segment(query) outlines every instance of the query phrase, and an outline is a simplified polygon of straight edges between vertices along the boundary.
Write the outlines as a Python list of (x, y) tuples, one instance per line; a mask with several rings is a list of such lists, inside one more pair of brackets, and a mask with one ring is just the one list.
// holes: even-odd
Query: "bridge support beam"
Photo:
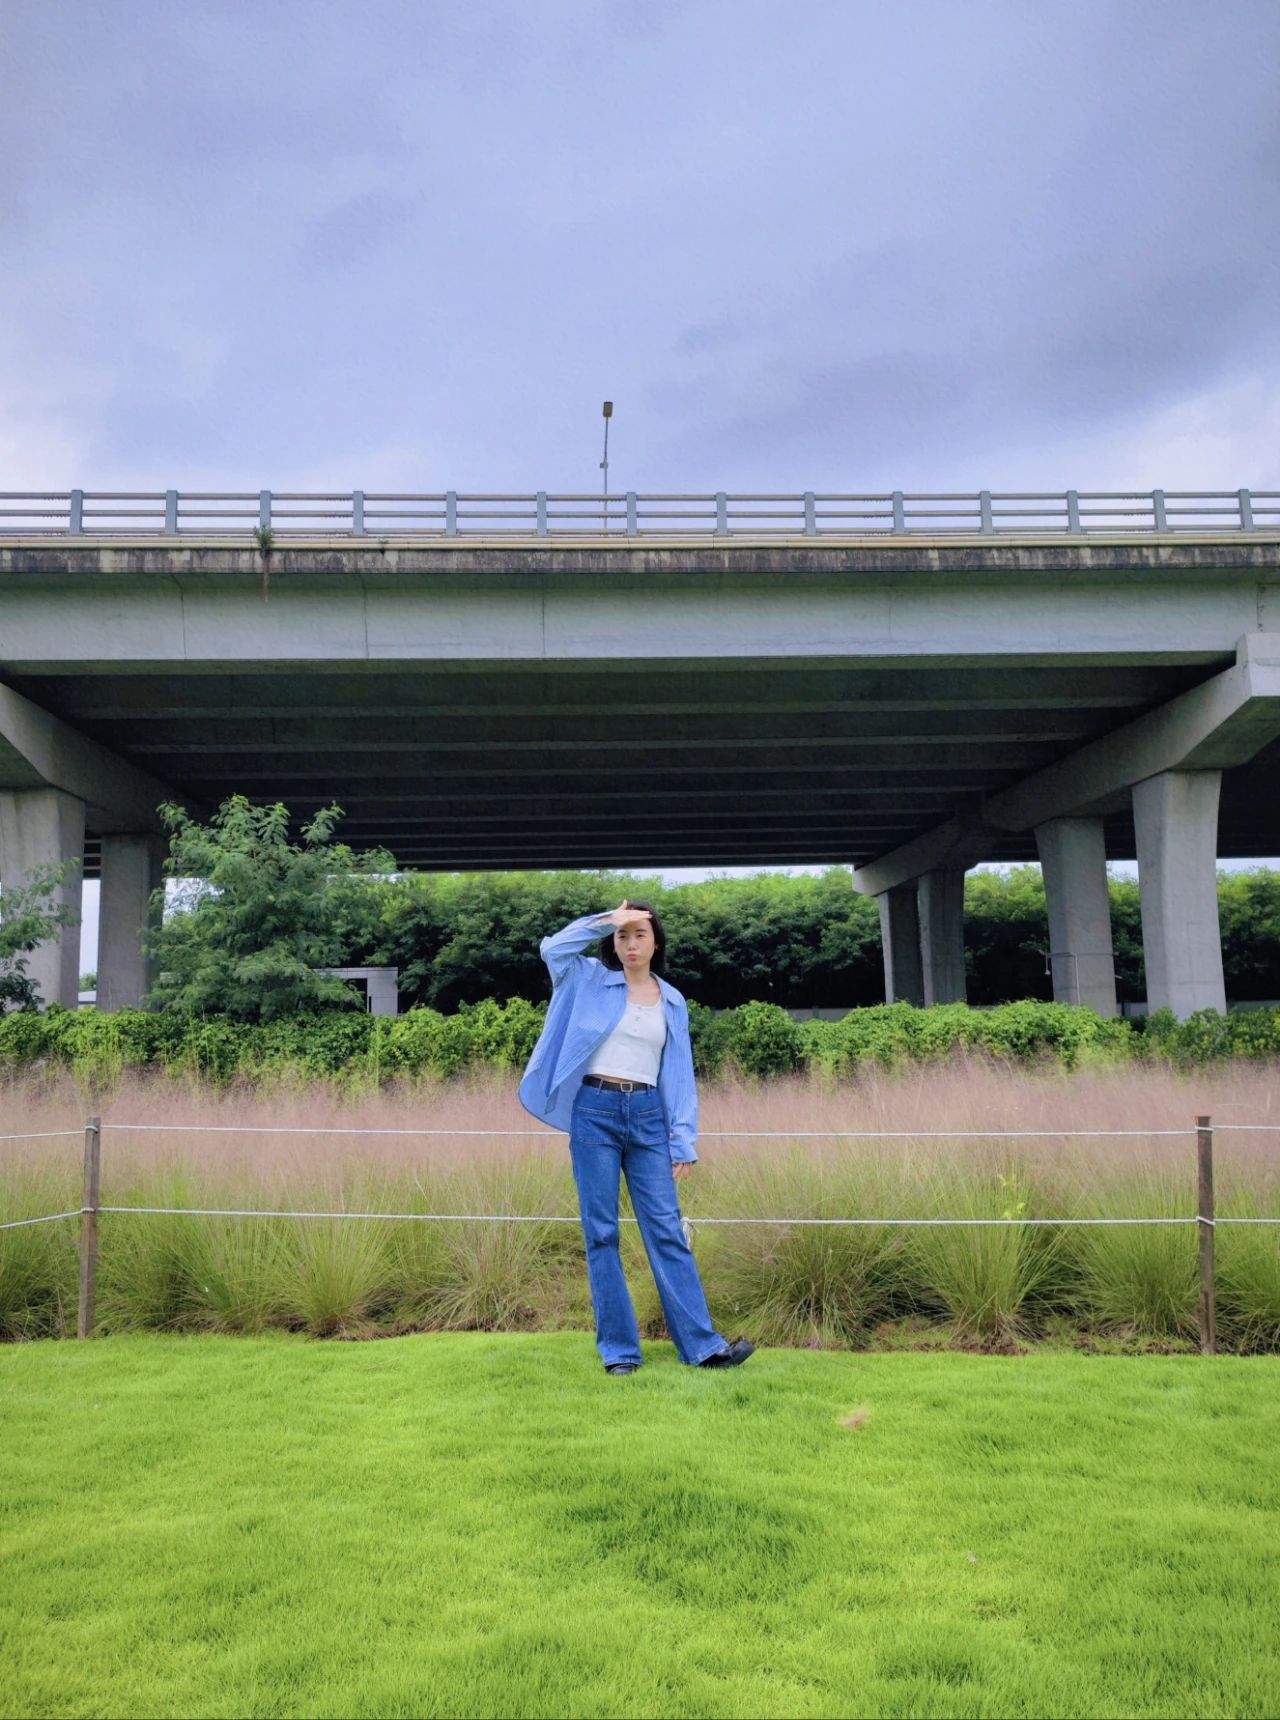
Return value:
[[(1221, 772), (1250, 761), (1280, 736), (1280, 632), (1242, 635), (1232, 667), (982, 802), (980, 809), (956, 817), (854, 872), (854, 888), (877, 896), (935, 869), (979, 862), (1003, 831), (1035, 829), (1039, 840), (1051, 918), (1052, 947), (1077, 954), (1080, 974), (1073, 984), (1083, 1000), (1114, 1010), (1114, 992), (1103, 983), (1105, 875), (1097, 838), (1085, 836), (1083, 827), (1131, 802), (1136, 834), (1149, 1005), (1185, 1016), (1202, 1007), (1226, 1007), (1216, 896), (1217, 816)], [(921, 883), (921, 926), (926, 998), (932, 1002), (925, 888)], [(1071, 996), (1072, 975), (1055, 973), (1055, 996)]]
[(53, 787), (0, 790), (0, 884), (25, 889), (45, 867), (67, 867), (63, 880), (47, 903), (50, 908), (65, 908), (75, 919), (26, 957), (26, 969), (45, 1006), (56, 1002), (74, 1010), (78, 1006), (81, 907), (85, 820), (85, 802)]
[[(102, 893), (98, 963), (98, 1001), (107, 1009), (140, 1003), (150, 981), (142, 946), (149, 891), (159, 882), (158, 862), (165, 848), (158, 805), (175, 797), (172, 790), (7, 686), (0, 685), (0, 880), (21, 879), (35, 866), (75, 858), (78, 869), (63, 887), (62, 900), (79, 915), (85, 826), (102, 836)], [(68, 929), (59, 941), (40, 948), (27, 966), (46, 1004), (57, 1001), (75, 1008), (79, 998), (79, 933)]]
[(1152, 1010), (1167, 1006), (1181, 1019), (1202, 1008), (1226, 1009), (1217, 896), (1217, 822), (1221, 775), (1219, 770), (1173, 771), (1158, 774), (1134, 785), (1132, 799), (1137, 852), (1148, 1007)]
[(919, 907), (917, 884), (912, 881), (892, 888), (878, 897), (884, 966), (886, 1002), (906, 1001), (916, 1005), (924, 1004), (924, 988), (921, 952)]
[(163, 882), (162, 865), (167, 846), (162, 838), (146, 835), (106, 835), (102, 837), (101, 884), (97, 986), (97, 1007), (109, 1010), (140, 1007), (154, 980), (154, 963), (145, 951), (145, 941), (153, 926), (152, 894)]
[(1047, 901), (1049, 928), (1049, 956), (1055, 1001), (1086, 1005), (1103, 1015), (1115, 1016), (1117, 1005), (1103, 822), (1102, 817), (1067, 817), (1050, 820), (1035, 827)]
[(923, 874), (918, 881), (918, 903), (922, 980), (925, 1005), (966, 1001), (963, 925), (964, 869), (941, 868)]

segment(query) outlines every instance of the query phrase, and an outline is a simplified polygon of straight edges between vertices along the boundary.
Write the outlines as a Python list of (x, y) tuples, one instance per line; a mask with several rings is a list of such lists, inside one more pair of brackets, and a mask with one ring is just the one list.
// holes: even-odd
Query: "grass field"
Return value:
[(0, 1639), (0, 1710), (4, 1715), (1269, 1716), (1280, 1711), (1280, 1628), (1277, 1624), (1280, 1366), (1274, 1358), (884, 1355), (763, 1351), (736, 1374), (684, 1370), (662, 1343), (634, 1379), (607, 1379), (585, 1335), (451, 1334), (327, 1345), (275, 1332), (258, 1338), (135, 1336), (0, 1349), (0, 1438), (5, 1454)]

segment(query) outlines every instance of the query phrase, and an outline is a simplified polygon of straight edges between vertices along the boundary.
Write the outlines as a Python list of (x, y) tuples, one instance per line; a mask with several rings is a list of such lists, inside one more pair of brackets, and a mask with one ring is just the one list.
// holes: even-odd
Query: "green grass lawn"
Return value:
[(1274, 1359), (761, 1352), (739, 1373), (684, 1370), (666, 1344), (647, 1346), (649, 1366), (629, 1380), (604, 1376), (587, 1336), (448, 1334), (342, 1345), (292, 1338), (140, 1337), (11, 1346), (0, 1351), (0, 1439), (4, 1455), (0, 1604), (0, 1712), (6, 1715), (692, 1715), (1273, 1715), (1280, 1711), (1279, 1363)]

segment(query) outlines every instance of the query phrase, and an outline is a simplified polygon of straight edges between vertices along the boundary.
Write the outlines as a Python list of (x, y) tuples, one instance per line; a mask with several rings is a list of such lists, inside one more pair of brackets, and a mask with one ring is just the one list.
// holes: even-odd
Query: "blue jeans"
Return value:
[(630, 1092), (582, 1086), (573, 1104), (570, 1139), (573, 1172), (578, 1192), (599, 1352), (605, 1365), (641, 1363), (638, 1327), (622, 1269), (619, 1245), (619, 1178), (624, 1175), (674, 1345), (682, 1361), (693, 1366), (726, 1347), (726, 1340), (713, 1328), (694, 1258), (684, 1237), (661, 1101), (656, 1090)]

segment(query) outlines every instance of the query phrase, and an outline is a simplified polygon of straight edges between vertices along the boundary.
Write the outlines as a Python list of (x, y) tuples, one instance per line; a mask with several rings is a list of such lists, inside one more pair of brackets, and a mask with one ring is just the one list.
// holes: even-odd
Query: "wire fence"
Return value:
[(1065, 534), (1069, 535), (1251, 533), (1280, 527), (1280, 492), (1248, 489), (1201, 491), (924, 492), (658, 493), (526, 493), (426, 492), (110, 491), (0, 492), (0, 536), (219, 538), (270, 532), (271, 539), (297, 537), (413, 540), (461, 537), (569, 537), (616, 533), (621, 537), (802, 537)]
[[(684, 1220), (686, 1241), (702, 1226), (845, 1227), (976, 1227), (1197, 1226), (1199, 1238), (1201, 1352), (1217, 1351), (1214, 1233), (1222, 1225), (1279, 1225), (1280, 1217), (1217, 1216), (1215, 1209), (1213, 1151), (1214, 1132), (1280, 1133), (1280, 1124), (1214, 1123), (1204, 1114), (1193, 1128), (1150, 1130), (902, 1131), (857, 1130), (789, 1131), (705, 1131), (699, 1138), (888, 1140), (1053, 1139), (1196, 1139), (1198, 1194), (1195, 1214), (1127, 1217), (1015, 1216), (990, 1217), (806, 1216), (707, 1216)], [(436, 1137), (556, 1138), (558, 1131), (309, 1127), (115, 1122), (92, 1116), (81, 1129), (1, 1135), (0, 1143), (84, 1137), (84, 1196), (80, 1209), (0, 1222), (0, 1232), (80, 1217), (81, 1223), (78, 1337), (88, 1337), (93, 1329), (99, 1237), (99, 1215), (181, 1216), (245, 1219), (526, 1224), (579, 1224), (572, 1214), (455, 1213), (121, 1205), (101, 1202), (101, 1144), (104, 1131), (135, 1132)]]

